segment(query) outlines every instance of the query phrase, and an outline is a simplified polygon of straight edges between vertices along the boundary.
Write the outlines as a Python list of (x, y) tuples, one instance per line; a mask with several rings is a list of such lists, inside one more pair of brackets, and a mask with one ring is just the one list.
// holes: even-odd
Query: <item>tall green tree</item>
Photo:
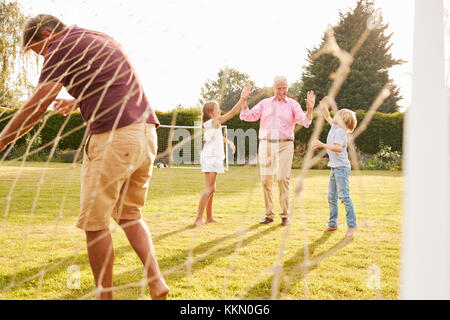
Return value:
[(288, 92), (288, 96), (294, 99), (298, 99), (301, 94), (302, 94), (303, 84), (301, 81), (296, 81), (290, 85)]
[(256, 105), (260, 101), (273, 95), (273, 88), (258, 88), (251, 79), (250, 76), (235, 69), (226, 67), (218, 72), (216, 81), (208, 80), (202, 87), (201, 97), (199, 101), (201, 105), (209, 101), (217, 101), (220, 105), (222, 111), (226, 112), (232, 109), (239, 99), (243, 88), (248, 83), (253, 83), (254, 89), (251, 97), (248, 102), (250, 108)]
[(30, 91), (32, 87), (30, 84), (28, 75), (33, 65), (36, 65), (37, 61), (25, 56), (20, 45), (22, 33), (22, 27), (27, 17), (23, 14), (17, 1), (12, 1), (0, 0), (0, 107), (11, 107), (16, 106), (23, 96)]
[(205, 83), (201, 90), (200, 104), (202, 105), (209, 101), (217, 101), (223, 111), (230, 111), (239, 99), (242, 90), (247, 83), (251, 82), (250, 77), (246, 74), (232, 68), (225, 67), (218, 72), (216, 81), (209, 80)]
[[(393, 58), (390, 52), (391, 47), (390, 40), (393, 34), (385, 35), (388, 25), (384, 23), (380, 12), (377, 28), (373, 30), (367, 40), (358, 52), (356, 56), (349, 75), (336, 99), (339, 107), (355, 110), (368, 110), (379, 93), (389, 80), (388, 70), (394, 66), (405, 62)], [(320, 46), (308, 51), (308, 64), (302, 76), (303, 87), (299, 97), (299, 103), (303, 102), (309, 90), (314, 90), (319, 100), (327, 95), (332, 83), (330, 76), (337, 70), (339, 63), (337, 59), (329, 55), (323, 55), (313, 62), (312, 57), (327, 40), (324, 35)], [(347, 12), (339, 12), (340, 20), (338, 24), (333, 27), (337, 43), (343, 49), (349, 52), (355, 45), (367, 26), (375, 11), (373, 1), (367, 0), (358, 0), (355, 8)], [(386, 113), (393, 113), (399, 110), (398, 102), (401, 98), (399, 90), (395, 85), (392, 95), (384, 102), (378, 111)]]

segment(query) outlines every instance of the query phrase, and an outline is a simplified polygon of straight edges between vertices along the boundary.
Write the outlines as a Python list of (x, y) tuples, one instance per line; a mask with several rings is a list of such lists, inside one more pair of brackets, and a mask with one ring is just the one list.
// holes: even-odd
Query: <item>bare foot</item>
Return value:
[(205, 225), (202, 220), (202, 219), (199, 220), (198, 218), (195, 222), (195, 225), (198, 227), (206, 226)]
[(346, 234), (346, 237), (353, 237), (356, 232), (358, 229), (358, 227), (353, 227), (355, 228), (349, 228)]
[(154, 281), (153, 281), (149, 284), (152, 300), (167, 300), (169, 292), (170, 292), (170, 288), (168, 287), (163, 279), (158, 279)]
[(207, 219), (206, 222), (207, 224), (212, 223), (217, 223), (217, 221), (215, 219), (211, 218), (212, 219)]
[(328, 226), (324, 231), (325, 232), (331, 232), (339, 230), (337, 228), (333, 228)]

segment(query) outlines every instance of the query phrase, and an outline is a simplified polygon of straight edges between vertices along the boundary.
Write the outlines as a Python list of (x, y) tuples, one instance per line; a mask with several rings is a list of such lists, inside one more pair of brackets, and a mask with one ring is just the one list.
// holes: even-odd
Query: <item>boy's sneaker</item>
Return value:
[(286, 226), (284, 227), (291, 225), (291, 222), (289, 218), (282, 218), (282, 226)]
[(325, 232), (331, 232), (336, 231), (339, 229), (337, 228), (333, 228), (328, 226), (324, 231)]

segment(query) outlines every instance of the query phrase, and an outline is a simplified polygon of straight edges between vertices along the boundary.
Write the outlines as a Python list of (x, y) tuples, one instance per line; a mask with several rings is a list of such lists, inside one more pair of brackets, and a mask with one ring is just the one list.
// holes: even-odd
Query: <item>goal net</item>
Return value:
[[(203, 147), (203, 131), (199, 122), (197, 126), (181, 126), (161, 125), (158, 130), (158, 156), (154, 166), (157, 168), (166, 168), (189, 169), (197, 170), (201, 169), (200, 162), (200, 157)], [(224, 150), (225, 154), (224, 167), (227, 172), (229, 170), (230, 156), (232, 153), (228, 144), (224, 144)], [(228, 139), (228, 130), (226, 125), (221, 127), (223, 136)]]
[[(408, 178), (419, 177), (423, 180), (409, 180), (405, 183), (410, 190), (407, 197), (405, 240), (400, 249), (402, 206), (401, 185), (403, 181), (400, 173), (392, 179), (386, 179), (380, 175), (361, 171), (361, 159), (355, 142), (369, 127), (378, 109), (392, 93), (393, 85), (390, 81), (373, 99), (373, 103), (354, 133), (349, 135), (349, 156), (355, 172), (351, 182), (357, 204), (361, 231), (356, 241), (323, 234), (328, 212), (326, 193), (329, 172), (310, 172), (326, 153), (314, 151), (313, 141), (319, 139), (326, 124), (320, 112), (315, 113), (314, 129), (302, 162), (291, 182), (292, 225), (284, 229), (277, 226), (265, 228), (258, 225), (263, 206), (259, 170), (253, 167), (254, 152), (246, 159), (245, 147), (247, 139), (256, 142), (256, 135), (249, 138), (242, 130), (236, 158), (245, 166), (229, 168), (235, 159), (226, 143), (224, 166), (229, 172), (221, 177), (215, 204), (220, 223), (204, 229), (192, 227), (193, 217), (204, 183), (202, 174), (198, 173), (204, 136), (199, 122), (189, 126), (163, 125), (158, 129), (158, 152), (155, 171), (145, 211), (145, 220), (149, 223), (156, 246), (162, 274), (174, 290), (175, 298), (188, 299), (350, 299), (368, 299), (429, 297), (448, 298), (448, 244), (448, 144), (444, 149), (440, 143), (448, 143), (448, 103), (442, 99), (444, 89), (433, 84), (441, 79), (427, 76), (431, 66), (442, 74), (443, 63), (437, 58), (429, 63), (428, 49), (443, 40), (441, 26), (434, 17), (442, 15), (442, 3), (416, 0), (418, 18), (416, 36), (423, 51), (422, 59), (415, 62), (427, 67), (414, 75), (416, 81), (421, 79), (432, 88), (420, 86), (425, 83), (416, 82), (414, 109), (408, 123), (410, 132), (408, 136)], [(88, 124), (71, 121), (72, 113), (61, 119), (51, 137), (42, 135), (43, 130), (57, 114), (51, 110), (27, 137), (6, 149), (0, 159), (0, 299), (91, 299), (98, 293), (90, 272), (84, 237), (75, 230), (74, 223), (79, 215), (80, 163), (87, 136), (84, 132)], [(139, 261), (133, 259), (130, 247), (116, 225), (111, 230), (119, 244), (116, 252), (118, 277), (112, 290), (122, 299), (146, 297), (147, 280)], [(338, 63), (328, 95), (332, 110), (336, 113), (339, 109), (336, 100), (351, 71), (356, 55), (378, 24), (371, 20), (351, 51), (340, 48), (331, 29), (326, 33), (326, 41), (313, 58), (330, 55), (336, 58)], [(70, 164), (53, 163), (55, 153), (70, 142), (66, 139), (76, 134), (80, 135)], [(223, 136), (234, 142), (236, 134), (231, 125), (222, 127)], [(0, 108), (0, 125), (7, 123), (14, 115)], [(436, 20), (426, 32), (436, 37), (417, 37), (425, 29), (421, 25)], [(398, 294), (399, 267), (403, 263), (402, 295)], [(41, 163), (26, 162), (43, 153), (45, 157)], [(433, 143), (432, 156), (423, 148)], [(167, 167), (193, 170), (162, 170)], [(442, 180), (442, 185), (433, 185), (433, 180)]]

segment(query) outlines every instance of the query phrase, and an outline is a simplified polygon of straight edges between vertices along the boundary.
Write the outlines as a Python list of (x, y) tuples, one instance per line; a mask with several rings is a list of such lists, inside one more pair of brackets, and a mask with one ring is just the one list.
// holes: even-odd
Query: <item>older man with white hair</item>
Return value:
[(259, 137), (260, 141), (259, 150), (259, 161), (264, 195), (266, 215), (265, 219), (260, 222), (262, 224), (271, 224), (274, 220), (275, 214), (273, 200), (273, 177), (276, 173), (280, 194), (279, 198), (281, 209), (280, 217), (282, 218), (282, 225), (286, 226), (290, 224), (289, 213), (289, 187), (294, 151), (294, 131), (296, 124), (298, 124), (308, 128), (312, 123), (316, 97), (313, 91), (308, 92), (306, 101), (307, 111), (305, 114), (298, 102), (292, 99), (287, 97), (288, 91), (288, 82), (286, 76), (276, 76), (274, 83), (274, 90), (275, 96), (267, 99), (263, 100), (252, 109), (246, 108), (241, 112), (241, 120), (249, 122), (255, 122), (261, 119)]

